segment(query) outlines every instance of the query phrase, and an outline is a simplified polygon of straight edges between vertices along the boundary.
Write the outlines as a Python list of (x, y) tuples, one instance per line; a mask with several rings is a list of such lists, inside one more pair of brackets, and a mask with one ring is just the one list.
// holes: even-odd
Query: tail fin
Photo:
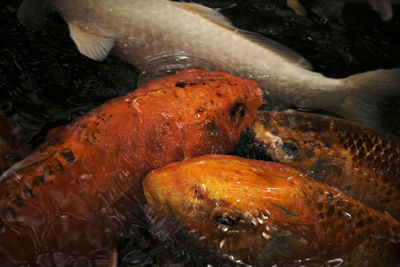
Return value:
[(383, 97), (395, 95), (400, 95), (400, 68), (395, 69), (381, 70), (370, 71), (350, 76), (343, 80), (345, 87), (352, 92), (340, 105), (331, 110), (340, 116), (352, 120), (357, 121), (374, 128), (381, 128), (381, 122), (380, 115), (377, 104)]

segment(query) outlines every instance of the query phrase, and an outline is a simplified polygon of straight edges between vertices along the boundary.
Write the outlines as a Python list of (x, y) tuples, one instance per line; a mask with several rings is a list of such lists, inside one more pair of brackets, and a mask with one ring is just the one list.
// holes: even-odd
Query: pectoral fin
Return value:
[(105, 59), (110, 52), (114, 45), (114, 39), (112, 38), (105, 37), (99, 34), (100, 31), (97, 27), (90, 24), (75, 24), (69, 23), (70, 36), (75, 43), (80, 53), (92, 59), (97, 61), (101, 61)]

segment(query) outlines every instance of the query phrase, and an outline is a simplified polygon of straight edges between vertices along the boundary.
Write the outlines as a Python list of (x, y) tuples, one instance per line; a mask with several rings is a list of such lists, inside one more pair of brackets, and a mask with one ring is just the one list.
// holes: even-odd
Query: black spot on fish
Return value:
[(334, 214), (335, 210), (334, 206), (332, 205), (330, 205), (327, 212), (327, 217), (329, 218)]
[(176, 83), (175, 86), (181, 88), (185, 88), (186, 87), (186, 83), (182, 82), (178, 83)]
[(242, 117), (244, 116), (246, 111), (246, 107), (243, 103), (237, 102), (236, 102), (233, 107), (232, 107), (230, 111), (230, 115), (233, 116), (237, 114), (238, 113), (239, 113), (241, 118)]
[(360, 228), (364, 226), (365, 226), (365, 224), (364, 220), (360, 220), (356, 225), (355, 228)]
[(18, 207), (22, 207), (24, 204), (24, 202), (20, 195), (16, 194), (14, 194), (14, 198), (12, 202)]
[(69, 162), (71, 162), (75, 160), (74, 154), (73, 153), (70, 149), (66, 148), (62, 150), (61, 151), (60, 153), (63, 158)]
[(192, 82), (189, 84), (192, 86), (196, 85), (196, 83)]
[(292, 212), (277, 204), (275, 203), (271, 202), (269, 202), (273, 205), (279, 208), (285, 215), (290, 216), (296, 217), (297, 215), (297, 214)]
[(372, 217), (368, 217), (366, 221), (367, 221), (367, 224), (373, 224), (374, 223), (374, 219)]
[(80, 183), (78, 179), (75, 179), (76, 184), (78, 184), (79, 186)]

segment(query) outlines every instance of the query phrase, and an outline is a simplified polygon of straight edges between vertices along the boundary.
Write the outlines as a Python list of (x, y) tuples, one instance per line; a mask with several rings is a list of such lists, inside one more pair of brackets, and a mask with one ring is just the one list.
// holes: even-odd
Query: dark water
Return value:
[[(122, 95), (135, 89), (138, 76), (138, 70), (126, 63), (109, 56), (104, 62), (95, 62), (79, 54), (69, 36), (67, 26), (57, 14), (51, 14), (41, 28), (29, 32), (16, 20), (16, 11), (20, 1), (14, 0), (1, 0), (0, 5), (0, 107), (20, 133), (34, 148), (42, 142), (47, 132), (53, 128), (67, 123), (111, 98)], [(287, 7), (284, 0), (247, 0), (214, 1), (204, 0), (196, 2), (218, 9), (225, 15), (230, 18), (235, 26), (265, 35), (299, 52), (313, 64), (315, 70), (331, 77), (343, 77), (356, 73), (374, 69), (400, 67), (400, 6), (394, 7), (394, 18), (388, 22), (383, 22), (369, 5), (352, 4), (346, 6), (340, 18), (328, 18), (323, 14), (309, 10), (308, 17), (300, 17)], [(153, 260), (152, 256), (161, 247), (151, 246), (151, 242), (139, 234), (137, 240), (133, 239), (123, 244), (121, 249), (125, 248), (122, 254), (131, 259), (132, 266), (139, 262), (151, 264)], [(386, 99), (379, 104), (385, 131), (400, 135), (400, 98), (392, 97)], [(302, 1), (311, 8), (314, 1)], [(126, 249), (140, 246), (139, 250)]]

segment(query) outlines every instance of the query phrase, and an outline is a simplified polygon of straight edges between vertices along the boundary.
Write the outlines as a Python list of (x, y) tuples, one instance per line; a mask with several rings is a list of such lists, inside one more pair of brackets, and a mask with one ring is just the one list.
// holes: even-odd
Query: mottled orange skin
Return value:
[(262, 100), (261, 90), (255, 82), (234, 77), (224, 73), (210, 73), (199, 70), (185, 70), (179, 73), (152, 81), (132, 93), (113, 99), (64, 127), (53, 130), (44, 143), (34, 151), (32, 155), (8, 171), (0, 184), (0, 262), (5, 266), (40, 263), (46, 266), (75, 266), (104, 265), (110, 262), (108, 253), (124, 235), (128, 234), (129, 228), (141, 222), (142, 217), (139, 206), (144, 200), (141, 180), (147, 172), (171, 162), (207, 153), (228, 153), (233, 151), (232, 142), (238, 140), (240, 133), (255, 119), (256, 111)]
[(277, 163), (245, 159), (234, 156), (218, 155), (206, 155), (182, 162), (174, 163), (153, 171), (148, 174), (143, 182), (145, 196), (155, 213), (176, 221), (186, 232), (188, 237), (196, 237), (198, 244), (206, 245), (217, 254), (233, 257), (237, 262), (258, 266), (283, 266), (322, 264), (332, 260), (343, 261), (345, 266), (365, 266), (400, 263), (400, 245), (399, 241), (400, 225), (396, 220), (351, 198), (333, 187), (315, 180), (290, 167)]
[(7, 117), (0, 111), (0, 175), (8, 168), (29, 154), (30, 150), (26, 143), (22, 139), (16, 135), (8, 121)]
[(250, 131), (256, 140), (275, 161), (291, 166), (319, 180), (334, 186), (355, 198), (383, 212), (387, 212), (396, 219), (400, 219), (400, 139), (377, 130), (371, 129), (356, 123), (332, 117), (290, 110), (282, 112), (269, 112), (265, 111), (259, 112), (257, 119), (253, 124)]

